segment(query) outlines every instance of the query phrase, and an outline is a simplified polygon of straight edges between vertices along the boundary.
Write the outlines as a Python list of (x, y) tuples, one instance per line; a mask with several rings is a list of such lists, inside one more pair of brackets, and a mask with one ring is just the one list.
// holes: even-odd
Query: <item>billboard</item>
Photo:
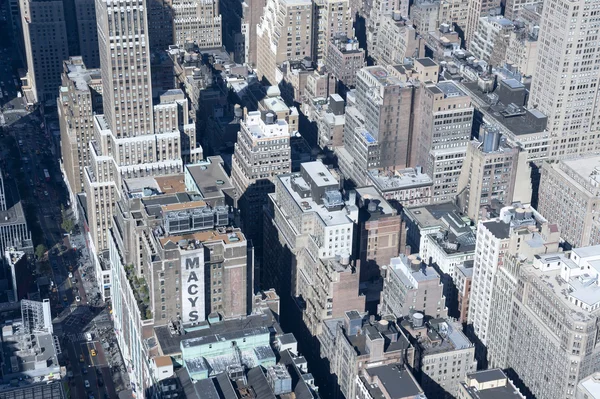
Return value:
[(205, 310), (204, 259), (203, 249), (181, 256), (181, 271), (182, 319), (183, 323), (190, 323), (202, 321), (206, 319)]

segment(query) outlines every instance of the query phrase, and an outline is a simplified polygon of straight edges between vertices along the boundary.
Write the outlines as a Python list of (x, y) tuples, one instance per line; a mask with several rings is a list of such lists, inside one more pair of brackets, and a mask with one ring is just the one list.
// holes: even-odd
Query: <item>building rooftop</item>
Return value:
[(246, 118), (240, 122), (242, 126), (245, 126), (247, 130), (255, 140), (264, 139), (269, 139), (284, 138), (290, 137), (290, 133), (288, 123), (283, 119), (278, 119), (276, 115), (271, 112), (259, 111), (252, 111), (247, 113)]
[(432, 266), (425, 266), (425, 264), (414, 257), (414, 264), (412, 259), (402, 254), (398, 257), (390, 259), (390, 264), (388, 269), (398, 277), (408, 289), (418, 288), (420, 282), (440, 280), (440, 276)]
[(437, 83), (437, 88), (443, 92), (446, 98), (457, 97), (467, 96), (467, 94), (461, 89), (459, 87), (455, 82), (451, 81), (442, 81)]
[(400, 324), (414, 337), (420, 336), (419, 342), (424, 356), (466, 349), (474, 347), (470, 340), (464, 335), (460, 324), (449, 319), (438, 318), (434, 318), (427, 321), (426, 326), (419, 328), (413, 327), (410, 320), (405, 318)]
[(581, 387), (584, 391), (583, 393), (588, 396), (588, 399), (600, 399), (600, 373), (596, 372), (580, 381), (578, 385), (578, 392)]
[(433, 181), (429, 175), (422, 173), (421, 169), (409, 168), (402, 170), (390, 171), (368, 170), (368, 177), (381, 192), (388, 192), (409, 189), (419, 187), (424, 187), (432, 185)]
[(443, 228), (445, 224), (442, 218), (448, 214), (453, 213), (464, 220), (469, 218), (462, 216), (462, 212), (460, 210), (453, 202), (445, 202), (443, 203), (421, 206), (408, 208), (404, 208), (404, 212), (408, 217), (416, 222), (420, 229), (426, 229), (438, 227)]
[[(316, 191), (323, 189), (324, 198), (314, 198), (310, 195), (311, 187), (301, 173), (295, 173), (279, 175), (277, 177), (293, 199), (298, 207), (305, 213), (316, 213), (327, 226), (353, 223), (350, 217), (351, 211), (342, 200), (342, 195), (338, 188), (338, 181), (333, 175), (329, 169), (319, 161), (302, 163), (302, 170), (312, 181), (316, 187)], [(298, 191), (308, 194), (301, 196)], [(325, 198), (330, 206), (326, 206)]]
[(567, 180), (579, 190), (591, 196), (600, 196), (600, 155), (591, 155), (593, 156), (580, 157), (561, 160), (556, 163), (545, 163), (543, 167), (554, 169), (562, 178)]
[(183, 250), (188, 248), (189, 243), (197, 242), (202, 243), (218, 241), (222, 241), (226, 244), (237, 244), (245, 242), (245, 237), (240, 229), (216, 229), (212, 230), (207, 230), (181, 235), (174, 235), (160, 238), (159, 240), (163, 248), (169, 248), (172, 246), (177, 246)]
[(62, 382), (58, 381), (50, 384), (45, 382), (34, 384), (28, 384), (18, 387), (11, 386), (4, 391), (0, 386), (0, 399), (67, 399)]
[(240, 331), (266, 328), (273, 334), (283, 334), (273, 314), (269, 310), (263, 313), (255, 314), (242, 318), (223, 321), (211, 324), (207, 322), (201, 323), (196, 329), (180, 334), (176, 332), (172, 333), (168, 325), (156, 327), (154, 329), (158, 342), (164, 355), (171, 356), (181, 353), (181, 341), (218, 335), (229, 334)]
[[(366, 378), (362, 378), (364, 384), (370, 392), (371, 396), (377, 399), (390, 398), (394, 399), (399, 398), (415, 398), (413, 399), (425, 398), (423, 390), (412, 375), (404, 365), (396, 364), (392, 365), (387, 365), (365, 369)], [(376, 377), (379, 383), (376, 382), (370, 383)]]
[(506, 376), (502, 370), (498, 369), (492, 369), (488, 370), (484, 370), (473, 373), (467, 374), (467, 378), (476, 380), (479, 383), (484, 383), (494, 381), (501, 380), (506, 378)]
[(201, 162), (191, 165), (186, 165), (186, 175), (189, 175), (194, 184), (186, 185), (187, 191), (198, 191), (206, 201), (211, 202), (224, 194), (233, 198), (234, 187), (227, 173), (224, 168), (224, 162), (221, 156), (212, 156)]

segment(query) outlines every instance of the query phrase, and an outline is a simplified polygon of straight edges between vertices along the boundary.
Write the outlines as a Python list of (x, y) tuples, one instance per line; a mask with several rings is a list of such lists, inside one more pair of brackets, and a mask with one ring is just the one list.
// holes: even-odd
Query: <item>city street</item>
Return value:
[[(48, 250), (42, 262), (38, 262), (37, 275), (46, 275), (53, 284), (51, 299), (55, 332), (60, 341), (62, 349), (61, 364), (67, 367), (71, 398), (117, 398), (116, 385), (119, 390), (126, 386), (119, 376), (124, 369), (123, 363), (116, 341), (108, 308), (100, 299), (99, 289), (81, 231), (78, 225), (70, 235), (62, 229), (62, 209), (69, 209), (67, 190), (63, 184), (58, 159), (59, 149), (54, 146), (59, 141), (47, 127), (46, 118), (52, 114), (53, 110), (30, 109), (19, 94), (20, 86), (17, 70), (22, 65), (9, 33), (9, 24), (3, 22), (0, 26), (0, 164), (6, 179), (13, 179), (17, 184), (35, 246), (43, 244)], [(6, 17), (6, 3), (2, 3), (1, 17)], [(92, 340), (88, 341), (87, 333), (91, 334)]]

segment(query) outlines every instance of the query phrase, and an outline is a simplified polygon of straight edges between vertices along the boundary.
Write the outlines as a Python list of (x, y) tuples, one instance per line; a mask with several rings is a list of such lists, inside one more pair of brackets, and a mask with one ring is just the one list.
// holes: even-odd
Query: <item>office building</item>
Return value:
[[(261, 270), (261, 278), (264, 286), (274, 287), (284, 293), (288, 285), (290, 292), (302, 308), (304, 322), (313, 335), (320, 334), (325, 320), (342, 316), (345, 311), (353, 308), (364, 310), (365, 298), (359, 295), (360, 262), (353, 262), (350, 257), (354, 244), (354, 224), (358, 217), (358, 209), (351, 198), (345, 202), (339, 189), (339, 181), (320, 161), (302, 163), (300, 173), (284, 174), (278, 175), (275, 180), (275, 193), (269, 194), (269, 202), (266, 208), (265, 218), (270, 220), (274, 228), (265, 230), (265, 247), (264, 266)], [(272, 252), (277, 245), (281, 247), (286, 246), (291, 253), (291, 271), (281, 269), (281, 259), (267, 254), (267, 248)]]
[(69, 55), (81, 55), (81, 56), (86, 67), (92, 69), (100, 67), (98, 35), (95, 7), (95, 0), (74, 0), (75, 14), (79, 44), (79, 53)]
[[(165, 175), (182, 172), (182, 154), (202, 153), (201, 148), (195, 147), (195, 127), (190, 121), (187, 100), (181, 90), (168, 91), (160, 96), (160, 104), (153, 105), (147, 16), (145, 12), (147, 4), (144, 0), (135, 1), (127, 8), (121, 8), (120, 3), (98, 0), (96, 4), (100, 49), (101, 71), (104, 114), (93, 116), (95, 139), (89, 145), (90, 167), (85, 169), (84, 180), (88, 226), (92, 226), (91, 231), (93, 253), (107, 248), (114, 207), (120, 196), (123, 178), (131, 178), (152, 175)], [(134, 11), (141, 19), (130, 19), (126, 16)], [(122, 27), (114, 22), (122, 18), (125, 23)], [(125, 35), (124, 30), (134, 34)], [(127, 47), (131, 51), (121, 51)]]
[(484, 16), (479, 18), (477, 26), (474, 31), (471, 42), (469, 42), (469, 50), (473, 56), (482, 60), (493, 66), (503, 66), (511, 34), (514, 29), (514, 25), (512, 21), (507, 19), (501, 16)]
[(447, 317), (447, 309), (445, 305), (446, 300), (443, 294), (443, 288), (439, 274), (431, 266), (427, 266), (415, 255), (406, 256), (402, 255), (398, 257), (392, 258), (384, 270), (385, 277), (379, 312), (383, 316), (392, 315), (398, 319), (408, 316), (414, 312), (418, 312), (442, 318)]
[(201, 49), (221, 47), (222, 43), (222, 18), (220, 13), (218, 1), (186, 0), (172, 0), (173, 30), (174, 44), (183, 46), (187, 43), (195, 43)]
[(345, 120), (345, 106), (343, 98), (338, 94), (333, 94), (327, 99), (311, 99), (307, 112), (309, 120), (316, 121), (318, 138), (317, 142), (320, 148), (325, 149), (332, 149), (343, 145), (343, 140)]
[(430, 177), (422, 172), (422, 167), (418, 166), (414, 168), (409, 168), (393, 171), (388, 171), (372, 170), (368, 171), (368, 183), (373, 185), (377, 190), (386, 200), (395, 201), (406, 207), (429, 204), (431, 201), (431, 191), (433, 182)]
[(401, 322), (401, 326), (415, 346), (416, 352), (415, 368), (420, 372), (420, 383), (428, 397), (434, 398), (443, 397), (448, 394), (455, 397), (459, 389), (459, 382), (465, 379), (467, 374), (477, 370), (477, 363), (474, 357), (475, 353), (475, 347), (464, 334), (460, 324), (449, 319), (437, 317), (433, 318), (423, 313), (413, 312)]
[(484, 399), (489, 398), (524, 399), (525, 398), (501, 369), (491, 369), (474, 372), (467, 374), (465, 381), (460, 382), (457, 395), (457, 399)]
[[(521, 147), (527, 152), (529, 161), (538, 161), (550, 157), (553, 139), (547, 129), (548, 117), (538, 109), (531, 106), (531, 102), (527, 103), (528, 91), (524, 84), (514, 76), (510, 77), (480, 71), (474, 75), (469, 74), (471, 81), (467, 82), (463, 80), (460, 84), (461, 88), (468, 94), (477, 105), (477, 109), (483, 116), (485, 123), (494, 125), (507, 140), (511, 144)], [(493, 105), (488, 102), (490, 94), (497, 95), (498, 101)], [(458, 67), (461, 63), (455, 63), (451, 70), (457, 71), (454, 66)], [(469, 67), (463, 71), (473, 70)]]
[(277, 85), (281, 79), (277, 77), (277, 69), (284, 61), (310, 59), (312, 58), (313, 34), (313, 5), (310, 0), (267, 0), (264, 13), (257, 28), (257, 72), (259, 80), (265, 79), (272, 85)]
[(506, 51), (505, 62), (509, 64), (520, 73), (524, 76), (531, 76), (535, 73), (538, 48), (539, 24), (541, 17), (541, 2), (536, 5), (527, 6), (520, 17), (514, 21), (515, 27), (510, 34)]
[(577, 399), (596, 399), (600, 398), (600, 373), (596, 372), (589, 376), (582, 379), (577, 385), (575, 397)]
[[(443, 202), (453, 199), (458, 191), (458, 183), (471, 134), (474, 108), (471, 102), (471, 98), (455, 83), (451, 81), (444, 81), (437, 83), (437, 74), (431, 76), (431, 82), (423, 84), (421, 88), (417, 141), (418, 158), (416, 163), (423, 166), (424, 172), (432, 178), (433, 182), (432, 203)], [(437, 69), (437, 65), (428, 58), (428, 62)]]
[(312, 3), (314, 8), (313, 21), (314, 31), (313, 36), (313, 44), (312, 57), (318, 61), (325, 62), (329, 49), (329, 43), (337, 37), (341, 36), (345, 36), (349, 38), (354, 38), (353, 20), (354, 20), (353, 10), (351, 10), (349, 0), (316, 0)]
[(367, 185), (367, 172), (372, 169), (390, 170), (403, 169), (410, 163), (410, 146), (412, 135), (411, 124), (405, 122), (410, 120), (413, 113), (413, 102), (414, 86), (412, 81), (403, 80), (396, 76), (392, 70), (388, 70), (382, 66), (370, 66), (362, 69), (358, 72), (355, 97), (355, 103), (346, 105), (344, 133), (344, 147), (336, 148), (339, 161), (340, 169), (346, 177), (352, 179), (357, 186)]
[(11, 248), (33, 254), (34, 250), (31, 234), (28, 228), (22, 203), (19, 198), (17, 188), (12, 180), (5, 180), (1, 168), (0, 171), (0, 253), (3, 254), (7, 249)]
[(405, 251), (405, 227), (398, 210), (394, 207), (372, 186), (356, 188), (357, 202), (359, 209), (358, 219), (359, 255), (361, 270), (361, 281), (367, 281), (380, 277), (383, 266), (388, 264), (391, 258), (396, 257)]
[(447, 202), (443, 203), (420, 206), (408, 207), (403, 209), (403, 219), (406, 223), (407, 237), (406, 243), (411, 249), (412, 253), (419, 253), (426, 245), (427, 235), (435, 235), (437, 238), (437, 233), (444, 230), (458, 228), (461, 230), (463, 226), (470, 226), (471, 221), (461, 213), (460, 209), (452, 202)]
[(365, 15), (366, 25), (367, 47), (369, 50), (376, 46), (380, 31), (379, 30), (380, 24), (383, 17), (396, 11), (401, 15), (399, 16), (407, 17), (409, 9), (409, 2), (402, 0), (374, 0), (362, 6)]
[(564, 160), (553, 163), (547, 162), (543, 163), (541, 173), (538, 208), (549, 221), (558, 225), (561, 231), (561, 238), (573, 247), (587, 246), (600, 244), (600, 225), (595, 216), (595, 209), (599, 206), (600, 194), (598, 190), (598, 168), (600, 164), (600, 156), (591, 156), (583, 158)]
[(329, 41), (327, 54), (325, 58), (325, 65), (327, 68), (336, 79), (348, 88), (354, 87), (356, 83), (356, 75), (359, 70), (366, 66), (365, 53), (364, 49), (360, 48), (357, 38), (349, 38), (344, 35), (338, 35)]
[[(510, 336), (507, 331), (492, 330), (490, 326), (492, 317), (492, 308), (498, 304), (494, 299), (494, 294), (504, 292), (496, 280), (498, 275), (505, 272), (511, 263), (517, 261), (532, 261), (535, 255), (558, 250), (559, 236), (559, 231), (556, 225), (548, 222), (543, 216), (530, 206), (517, 204), (502, 209), (498, 218), (478, 222), (477, 239), (474, 261), (468, 318), (469, 324), (473, 324), (474, 331), (480, 341), (492, 351), (495, 343), (499, 349)], [(498, 328), (508, 328), (509, 324), (503, 325), (498, 321)]]
[(62, 83), (57, 101), (57, 107), (61, 133), (61, 143), (62, 167), (73, 203), (75, 194), (84, 191), (83, 176), (85, 167), (90, 167), (89, 144), (94, 138), (94, 131), (93, 118), (96, 113), (102, 113), (102, 84), (99, 69), (88, 69), (82, 57), (71, 57), (63, 63)]
[(356, 382), (357, 386), (356, 395), (357, 399), (389, 398), (400, 399), (427, 399), (421, 387), (406, 365), (398, 364), (374, 367), (364, 370), (362, 375)]
[[(584, 0), (571, 2), (563, 0), (544, 5), (541, 18), (536, 67), (531, 87), (528, 105), (536, 108), (548, 117), (548, 129), (553, 141), (549, 156), (553, 158), (598, 151), (598, 135), (597, 106), (590, 99), (597, 95), (600, 76), (589, 72), (588, 67), (600, 58), (600, 54), (590, 50), (596, 46), (594, 37), (584, 33), (593, 28), (595, 21), (587, 14), (589, 6)], [(562, 16), (553, 12), (555, 8), (564, 9), (564, 15), (570, 15), (569, 23), (565, 23)], [(585, 65), (581, 64), (579, 52), (586, 54)], [(564, 38), (578, 38), (576, 44)]]
[(52, 101), (57, 97), (57, 88), (61, 85), (62, 62), (68, 58), (69, 52), (64, 6), (62, 0), (20, 0), (19, 3), (24, 50), (24, 55), (27, 71), (22, 83), (24, 94), (28, 102), (32, 103)]
[[(595, 265), (600, 256), (600, 247), (580, 247), (569, 252), (555, 252), (557, 248), (550, 248), (534, 257), (509, 259), (502, 268), (501, 285), (503, 290), (496, 290), (499, 295), (492, 294), (494, 307), (490, 316), (492, 323), (489, 337), (499, 341), (495, 346), (490, 343), (488, 357), (492, 366), (513, 369), (535, 398), (575, 397), (578, 382), (597, 370), (594, 361), (598, 356), (598, 349), (595, 344), (600, 296), (598, 292), (598, 271)], [(538, 359), (547, 359), (543, 370), (532, 368), (534, 364), (539, 364)], [(522, 356), (525, 350), (528, 356)]]
[(252, 111), (246, 113), (245, 118), (240, 123), (240, 130), (233, 157), (231, 177), (236, 191), (236, 201), (235, 205), (239, 210), (242, 226), (249, 239), (256, 240), (259, 247), (262, 230), (262, 208), (267, 202), (267, 195), (276, 189), (273, 180), (277, 175), (291, 172), (290, 128), (285, 119), (279, 119), (276, 113), (272, 111)]
[(436, 31), (444, 25), (451, 26), (455, 24), (464, 29), (466, 25), (468, 12), (468, 0), (417, 0), (410, 6), (410, 19), (413, 23), (417, 32), (426, 40), (428, 33)]
[(464, 35), (466, 45), (469, 50), (476, 30), (479, 24), (480, 18), (490, 15), (499, 15), (501, 10), (501, 2), (498, 0), (468, 0), (466, 25), (464, 28), (465, 37)]
[(195, 165), (184, 174), (124, 179), (124, 195), (117, 205), (111, 230), (108, 252), (112, 308), (119, 347), (130, 365), (129, 378), (143, 396), (152, 394), (143, 390), (153, 387), (157, 389), (152, 363), (154, 357), (161, 354), (156, 346), (145, 344), (147, 338), (156, 338), (155, 331), (157, 327), (188, 329), (212, 321), (238, 319), (250, 313), (253, 306), (253, 255), (251, 247), (240, 229), (230, 227), (230, 210), (227, 205), (233, 185), (224, 181), (220, 185), (214, 181), (227, 178), (221, 175), (216, 159), (210, 159), (210, 163)]
[(473, 260), (464, 261), (463, 265), (456, 267), (454, 271), (453, 281), (457, 290), (457, 299), (458, 321), (462, 324), (466, 324), (468, 319), (468, 312), (469, 306), (473, 272)]
[(458, 33), (454, 30), (453, 30), (449, 24), (444, 23), (440, 25), (439, 29), (429, 32), (425, 37), (426, 44), (431, 50), (433, 60), (441, 62), (449, 58), (452, 58), (454, 53), (460, 50), (462, 41)]
[(414, 367), (415, 355), (415, 350), (409, 342), (406, 336), (393, 321), (383, 319), (378, 322), (364, 314), (354, 311), (347, 311), (344, 317), (327, 321), (323, 333), (318, 337), (321, 344), (321, 356), (328, 359), (330, 363), (330, 372), (337, 377), (337, 382), (342, 393), (347, 398), (354, 398), (361, 389), (357, 387), (357, 379), (362, 375), (364, 370), (374, 367), (390, 365), (406, 365), (410, 367)]
[(379, 27), (378, 39), (375, 45), (369, 51), (370, 55), (378, 65), (400, 65), (404, 64), (406, 58), (419, 58), (423, 57), (425, 52), (423, 38), (419, 36), (410, 22), (402, 17), (398, 11), (394, 11), (392, 14), (382, 15), (380, 20)]
[(256, 68), (257, 64), (257, 56), (258, 52), (257, 45), (257, 31), (258, 25), (263, 14), (266, 3), (266, 0), (245, 0), (243, 3), (243, 14), (241, 30), (243, 32), (244, 40), (244, 62), (252, 68)]
[(21, 303), (21, 317), (12, 321), (4, 320), (2, 327), (2, 357), (9, 360), (2, 363), (2, 385), (9, 384), (17, 380), (28, 380), (50, 384), (61, 381), (61, 367), (58, 360), (60, 349), (57, 337), (53, 335), (53, 329), (51, 319), (50, 301), (47, 299), (41, 302), (24, 299)]
[(457, 200), (459, 206), (468, 217), (477, 222), (481, 216), (482, 207), (488, 206), (495, 202), (505, 205), (509, 205), (515, 202), (526, 204), (531, 203), (532, 189), (530, 180), (531, 170), (527, 160), (527, 154), (519, 148), (509, 145), (502, 138), (497, 128), (489, 125), (483, 125), (480, 134), (481, 139), (471, 141), (468, 146), (467, 153), (459, 179)]

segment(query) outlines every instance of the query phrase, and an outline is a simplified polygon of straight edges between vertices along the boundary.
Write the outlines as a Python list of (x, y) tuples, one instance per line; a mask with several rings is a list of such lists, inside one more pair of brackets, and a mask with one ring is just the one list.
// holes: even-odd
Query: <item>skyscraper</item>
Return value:
[(161, 97), (161, 103), (153, 107), (149, 44), (146, 0), (128, 0), (116, 2), (109, 0), (96, 0), (96, 9), (103, 90), (103, 106), (105, 113), (94, 117), (95, 140), (90, 145), (90, 166), (84, 175), (84, 183), (87, 199), (88, 225), (92, 227), (92, 235), (96, 249), (106, 248), (112, 212), (119, 195), (122, 176), (127, 178), (174, 173), (182, 170), (182, 157), (182, 136), (195, 137), (190, 130), (194, 128), (189, 124), (187, 110), (187, 100), (169, 94)]
[(301, 60), (307, 57), (311, 59), (312, 43), (312, 26), (313, 12), (311, 0), (268, 0), (264, 13), (257, 28), (257, 70), (259, 79), (265, 78), (272, 85), (277, 85), (276, 68), (286, 60)]
[(24, 53), (27, 69), (27, 78), (23, 85), (24, 92), (29, 102), (42, 102), (55, 99), (57, 95), (57, 89), (61, 83), (62, 61), (68, 58), (69, 50), (68, 46), (66, 25), (62, 0), (51, 0), (47, 1), (35, 0), (20, 0), (21, 23), (23, 36)]
[(597, 36), (591, 32), (598, 28), (596, 18), (590, 10), (597, 7), (596, 2), (584, 1), (551, 0), (544, 4), (540, 26), (536, 67), (531, 88), (531, 95), (528, 103), (529, 107), (535, 107), (548, 116), (548, 129), (552, 138), (551, 158), (598, 150), (599, 108), (596, 99), (600, 82), (600, 76), (594, 66), (600, 61), (600, 54), (597, 50)]
[(173, 11), (173, 17), (174, 39), (176, 44), (181, 46), (187, 42), (193, 42), (197, 44), (199, 48), (207, 48), (220, 47), (222, 43), (222, 21), (218, 1), (192, 0), (174, 0), (172, 5)]

